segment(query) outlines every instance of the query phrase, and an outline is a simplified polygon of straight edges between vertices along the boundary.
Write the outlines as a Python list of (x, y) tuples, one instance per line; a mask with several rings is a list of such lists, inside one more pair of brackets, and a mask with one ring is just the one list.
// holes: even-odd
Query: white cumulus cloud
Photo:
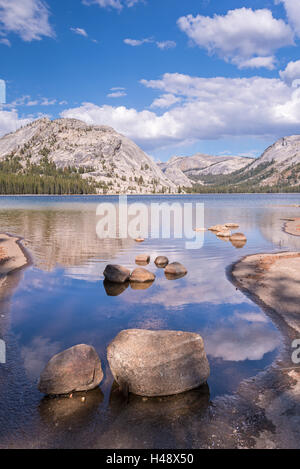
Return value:
[[(230, 10), (225, 16), (215, 15), (212, 17), (208, 17), (200, 15), (196, 16), (189, 15), (179, 18), (178, 23), (179, 28), (198, 46), (205, 49), (211, 54), (215, 53), (220, 57), (227, 61), (231, 61), (240, 68), (245, 67), (248, 61), (248, 66), (273, 68), (274, 62), (271, 58), (276, 50), (282, 47), (294, 44), (294, 34), (290, 26), (285, 23), (282, 19), (275, 19), (270, 10), (266, 9), (254, 10), (245, 7), (240, 9)], [(256, 61), (250, 61), (256, 57)]]
[(280, 4), (278, 3), (283, 3), (287, 14), (288, 20), (290, 24), (293, 28), (299, 37), (300, 35), (300, 4), (299, 0), (275, 0), (275, 3)]
[(25, 41), (41, 40), (43, 36), (54, 37), (54, 32), (49, 22), (49, 9), (46, 3), (41, 0), (0, 0), (0, 31), (2, 35), (6, 35), (10, 33), (14, 33), (21, 37)]
[(243, 60), (239, 58), (235, 61), (235, 59), (232, 59), (232, 62), (237, 64), (240, 69), (247, 68), (266, 68), (270, 70), (272, 70), (276, 68), (276, 58), (273, 56), (268, 56), (264, 57), (254, 57), (249, 59)]
[(8, 133), (16, 131), (19, 128), (29, 123), (29, 122), (34, 119), (24, 118), (20, 118), (16, 110), (7, 111), (3, 110), (2, 111), (0, 107), (0, 137)]
[(181, 101), (181, 98), (173, 95), (174, 94), (164, 94), (155, 99), (151, 105), (151, 108), (156, 108), (154, 107), (163, 108), (168, 108), (177, 103)]
[(293, 61), (289, 63), (284, 71), (280, 71), (280, 77), (287, 83), (291, 85), (292, 85), (294, 82), (296, 86), (299, 80), (299, 85), (300, 83), (300, 60), (294, 62)]
[(159, 96), (166, 95), (171, 95), (178, 99), (177, 103), (170, 109), (161, 114), (148, 110), (138, 110), (121, 106), (116, 107), (107, 105), (99, 106), (92, 103), (84, 103), (78, 107), (64, 110), (61, 116), (80, 119), (90, 124), (103, 124), (111, 126), (128, 137), (133, 139), (147, 151), (165, 146), (207, 139), (217, 139), (233, 136), (276, 137), (299, 132), (300, 122), (300, 89), (293, 88), (280, 79), (274, 79), (258, 77), (244, 78), (226, 78), (222, 77), (210, 78), (194, 77), (175, 73), (164, 75), (160, 80), (142, 80), (142, 84), (159, 92)]

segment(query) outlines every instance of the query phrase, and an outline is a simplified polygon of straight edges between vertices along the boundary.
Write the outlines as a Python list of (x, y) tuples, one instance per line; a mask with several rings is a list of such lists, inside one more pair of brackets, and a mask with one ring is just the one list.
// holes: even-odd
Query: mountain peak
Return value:
[(35, 121), (11, 134), (7, 135), (0, 139), (0, 161), (12, 154), (19, 158), (24, 169), (29, 164), (39, 165), (45, 156), (51, 162), (55, 163), (57, 168), (73, 168), (81, 174), (83, 179), (92, 179), (99, 187), (99, 193), (141, 193), (162, 192), (177, 192), (176, 186), (167, 178), (149, 156), (144, 153), (134, 142), (120, 134), (110, 127), (104, 126), (89, 125), (82, 121), (75, 119), (64, 118), (53, 120), (43, 118)]

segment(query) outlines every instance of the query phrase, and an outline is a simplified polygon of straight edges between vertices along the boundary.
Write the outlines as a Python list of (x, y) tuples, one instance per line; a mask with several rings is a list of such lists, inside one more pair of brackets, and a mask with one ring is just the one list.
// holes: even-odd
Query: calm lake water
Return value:
[[(280, 334), (262, 310), (235, 288), (227, 278), (226, 268), (241, 257), (253, 253), (300, 249), (300, 239), (282, 232), (283, 218), (299, 216), (299, 209), (290, 205), (299, 203), (299, 194), (245, 195), (161, 196), (133, 196), (128, 198), (128, 204), (144, 202), (150, 210), (150, 203), (204, 203), (205, 226), (236, 221), (247, 238), (247, 244), (239, 249), (209, 232), (205, 232), (203, 248), (186, 249), (186, 239), (147, 239), (142, 244), (130, 239), (99, 239), (96, 234), (96, 206), (102, 202), (118, 204), (118, 197), (0, 197), (0, 231), (21, 236), (32, 257), (32, 266), (10, 276), (0, 287), (0, 338), (7, 343), (7, 364), (0, 364), (0, 447), (189, 447), (195, 445), (187, 431), (189, 419), (196, 417), (200, 428), (202, 419), (209, 418), (208, 409), (217, 397), (235, 392), (242, 380), (255, 375), (273, 362), (281, 344)], [(126, 328), (165, 329), (193, 331), (202, 334), (211, 367), (211, 374), (207, 387), (175, 397), (144, 400), (133, 395), (125, 403), (112, 386), (113, 380), (106, 361), (106, 346), (121, 330)], [(52, 355), (78, 343), (92, 344), (102, 359), (105, 376), (100, 388), (87, 394), (85, 404), (78, 398), (45, 399), (36, 389), (39, 374)], [(148, 268), (157, 275), (156, 282), (144, 291), (130, 288), (117, 292), (104, 289), (102, 273), (107, 263), (121, 264), (134, 269), (136, 254), (147, 253), (152, 257)], [(167, 280), (162, 269), (157, 269), (153, 262), (157, 255), (165, 255), (172, 261), (182, 262), (189, 272), (183, 279)], [(181, 432), (176, 425), (183, 418), (187, 427), (181, 426)]]

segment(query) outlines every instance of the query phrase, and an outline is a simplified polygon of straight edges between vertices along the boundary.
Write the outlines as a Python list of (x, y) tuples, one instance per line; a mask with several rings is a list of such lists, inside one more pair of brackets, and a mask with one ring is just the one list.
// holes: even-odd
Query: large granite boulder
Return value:
[(103, 374), (100, 359), (94, 347), (85, 344), (81, 344), (72, 347), (52, 357), (41, 374), (38, 387), (41, 392), (47, 395), (60, 395), (78, 391), (86, 391), (94, 389), (99, 385), (103, 378)]
[(110, 282), (117, 283), (124, 283), (128, 281), (130, 276), (130, 271), (126, 268), (120, 265), (109, 264), (111, 265), (107, 265), (103, 273), (106, 280)]
[(138, 395), (153, 397), (178, 394), (198, 387), (206, 382), (210, 372), (209, 364), (205, 353), (203, 340), (199, 334), (175, 331), (155, 331), (132, 329), (121, 331), (108, 347), (107, 357), (113, 375), (116, 381), (122, 388), (126, 387), (128, 391)]
[(155, 279), (155, 274), (154, 274), (146, 269), (140, 267), (135, 269), (134, 269), (130, 277), (130, 282), (137, 283), (144, 283), (153, 282)]

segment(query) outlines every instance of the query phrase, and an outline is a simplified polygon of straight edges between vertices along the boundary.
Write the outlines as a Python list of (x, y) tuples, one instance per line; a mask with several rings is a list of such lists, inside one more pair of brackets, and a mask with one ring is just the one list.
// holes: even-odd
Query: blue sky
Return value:
[(49, 0), (0, 0), (0, 79), (5, 80), (7, 91), (6, 105), (0, 106), (0, 136), (40, 116), (78, 118), (90, 123), (109, 125), (132, 139), (156, 159), (165, 160), (174, 155), (189, 155), (195, 153), (258, 155), (279, 137), (300, 132), (300, 0), (252, 0), (246, 1), (190, 0)]

